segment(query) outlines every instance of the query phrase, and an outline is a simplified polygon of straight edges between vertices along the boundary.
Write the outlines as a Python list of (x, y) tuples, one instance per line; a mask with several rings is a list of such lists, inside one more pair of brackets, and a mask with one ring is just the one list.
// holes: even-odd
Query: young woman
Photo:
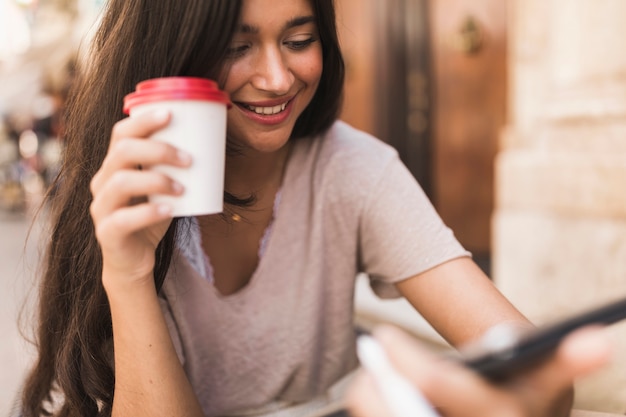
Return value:
[[(357, 366), (352, 318), (354, 282), (359, 271), (368, 274), (375, 289), (382, 296), (404, 295), (453, 346), (469, 342), (499, 322), (529, 323), (504, 299), (443, 224), (418, 185), (389, 146), (338, 121), (344, 72), (337, 38), (333, 0), (110, 0), (87, 62), (68, 108), (65, 162), (55, 188), (51, 237), (41, 291), (38, 338), (40, 356), (27, 382), (22, 399), (26, 416), (173, 416), (304, 415), (341, 398), (347, 377)], [(169, 207), (148, 203), (144, 197), (153, 193), (177, 195), (186, 192), (180, 185), (148, 168), (159, 163), (182, 167), (193, 165), (193, 156), (145, 139), (168, 124), (172, 115), (162, 112), (124, 119), (121, 101), (141, 80), (176, 75), (213, 78), (229, 93), (233, 106), (229, 111), (224, 214), (172, 219)]]

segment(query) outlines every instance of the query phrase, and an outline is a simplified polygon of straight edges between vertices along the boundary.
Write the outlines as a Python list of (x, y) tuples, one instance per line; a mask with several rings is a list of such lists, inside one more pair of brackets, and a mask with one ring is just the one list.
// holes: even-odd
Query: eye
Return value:
[(226, 54), (228, 58), (236, 58), (242, 56), (247, 52), (250, 47), (248, 44), (244, 43), (234, 43), (236, 44), (232, 44), (226, 49)]
[(305, 39), (289, 40), (285, 41), (284, 44), (291, 49), (296, 51), (305, 49), (312, 44), (318, 40), (316, 37), (311, 36), (311, 37)]

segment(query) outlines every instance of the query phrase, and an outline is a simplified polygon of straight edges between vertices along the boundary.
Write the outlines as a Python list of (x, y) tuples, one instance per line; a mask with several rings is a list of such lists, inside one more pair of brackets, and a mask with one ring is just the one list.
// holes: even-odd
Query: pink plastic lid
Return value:
[(140, 105), (159, 101), (180, 100), (193, 100), (212, 101), (225, 104), (230, 107), (231, 103), (228, 95), (225, 91), (220, 90), (216, 82), (209, 79), (193, 77), (164, 77), (143, 81), (137, 84), (136, 91), (125, 96), (123, 110), (125, 114), (129, 114), (131, 108)]

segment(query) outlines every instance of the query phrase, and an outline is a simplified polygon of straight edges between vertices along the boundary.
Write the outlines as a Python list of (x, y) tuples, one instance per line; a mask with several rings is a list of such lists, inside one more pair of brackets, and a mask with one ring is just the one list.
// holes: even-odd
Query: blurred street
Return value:
[[(6, 416), (15, 398), (31, 359), (33, 350), (31, 346), (26, 340), (20, 328), (27, 332), (31, 330), (32, 322), (30, 318), (33, 311), (28, 309), (37, 293), (33, 286), (37, 271), (37, 262), (41, 257), (41, 250), (42, 246), (38, 239), (40, 233), (35, 226), (28, 237), (32, 220), (24, 214), (10, 213), (0, 211), (0, 366), (0, 416)], [(20, 313), (25, 318), (20, 323)]]

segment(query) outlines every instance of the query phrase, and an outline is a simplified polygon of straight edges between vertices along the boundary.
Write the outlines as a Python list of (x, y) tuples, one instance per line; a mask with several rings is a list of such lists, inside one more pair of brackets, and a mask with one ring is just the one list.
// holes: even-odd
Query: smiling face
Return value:
[(241, 147), (243, 151), (273, 152), (281, 148), (287, 143), (297, 120), (314, 96), (322, 74), (322, 48), (313, 10), (308, 0), (243, 0), (240, 23), (229, 48), (229, 56), (226, 66), (224, 90), (228, 92), (234, 105), (228, 112), (228, 129), (229, 139)]

